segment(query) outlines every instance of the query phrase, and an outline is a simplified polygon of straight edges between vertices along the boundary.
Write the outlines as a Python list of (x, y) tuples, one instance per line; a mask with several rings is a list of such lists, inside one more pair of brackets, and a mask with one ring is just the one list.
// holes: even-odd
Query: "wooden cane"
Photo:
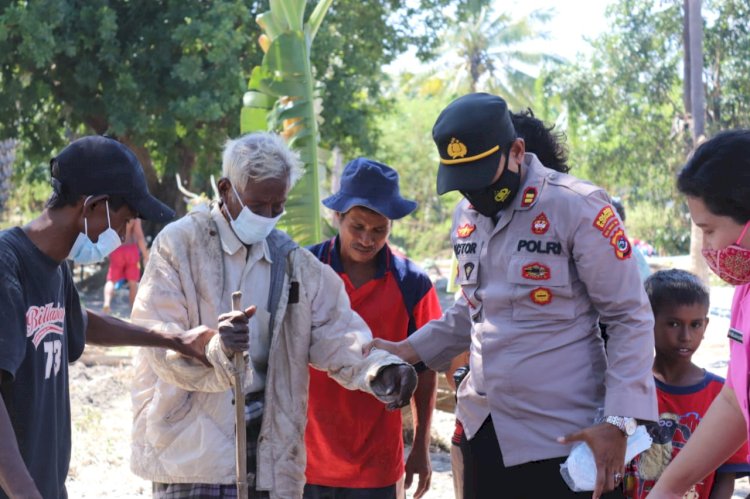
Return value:
[[(235, 371), (233, 379), (234, 388), (235, 410), (236, 440), (236, 479), (238, 495), (238, 499), (248, 499), (247, 469), (247, 448), (246, 437), (244, 391), (242, 384), (242, 375), (245, 370), (245, 360), (242, 352), (234, 352), (233, 361)], [(242, 291), (237, 291), (232, 294), (232, 311), (241, 311), (241, 305)]]

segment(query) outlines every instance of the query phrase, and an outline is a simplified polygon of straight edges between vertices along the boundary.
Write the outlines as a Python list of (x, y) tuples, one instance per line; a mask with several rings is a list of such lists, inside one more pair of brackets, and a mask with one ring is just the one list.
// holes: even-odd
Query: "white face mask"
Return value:
[[(85, 232), (79, 234), (70, 252), (68, 258), (79, 264), (88, 264), (100, 262), (121, 245), (121, 241), (120, 237), (115, 230), (111, 228), (110, 216), (108, 206), (108, 201), (105, 201), (108, 225), (108, 229), (101, 233), (96, 243), (92, 242), (87, 233), (87, 218), (84, 216), (84, 228)], [(89, 196), (84, 203), (84, 204), (93, 196)]]
[(234, 186), (231, 185), (237, 199), (243, 207), (236, 219), (232, 219), (229, 209), (225, 208), (230, 219), (230, 225), (239, 239), (246, 245), (251, 245), (265, 239), (273, 229), (283, 214), (283, 213), (273, 218), (269, 218), (257, 215), (243, 204)]

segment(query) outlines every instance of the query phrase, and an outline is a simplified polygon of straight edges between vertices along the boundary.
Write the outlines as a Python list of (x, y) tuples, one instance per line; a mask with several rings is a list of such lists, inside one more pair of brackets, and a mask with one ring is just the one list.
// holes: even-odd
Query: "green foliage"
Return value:
[(383, 68), (412, 46), (421, 60), (430, 59), (440, 45), (444, 31), (455, 20), (465, 19), (471, 3), (478, 0), (421, 0), (415, 1), (393, 0), (336, 0), (332, 5), (317, 35), (312, 60), (314, 73), (319, 84), (319, 94), (322, 98), (321, 144), (327, 148), (340, 147), (348, 159), (359, 154), (371, 155), (376, 151), (380, 137), (375, 117), (391, 110), (392, 102), (387, 94), (388, 80)]
[(291, 147), (297, 150), (306, 169), (305, 173), (291, 192), (286, 204), (286, 215), (281, 225), (300, 245), (311, 245), (322, 239), (318, 173), (318, 132), (313, 90), (314, 84), (310, 61), (312, 42), (332, 0), (321, 0), (311, 14), (311, 22), (305, 23), (303, 17), (306, 0), (279, 0), (271, 3), (271, 10), (259, 15), (259, 23), (264, 29), (263, 42), (267, 48), (262, 64), (253, 70), (244, 100), (245, 105), (241, 119), (242, 132), (272, 130), (281, 133), (288, 141)]
[(400, 176), (400, 188), (403, 196), (418, 201), (419, 207), (414, 213), (394, 223), (391, 238), (394, 243), (406, 250), (409, 256), (416, 259), (445, 257), (449, 256), (450, 246), (449, 234), (451, 223), (451, 213), (461, 196), (455, 192), (441, 197), (436, 194), (436, 178), (438, 158), (430, 131), (439, 112), (450, 101), (443, 95), (422, 95), (417, 91), (396, 98), (394, 112), (382, 115), (378, 122), (381, 138), (381, 145), (375, 157), (398, 171)]
[(675, 172), (683, 162), (690, 143), (690, 137), (684, 123), (681, 74), (679, 68), (682, 56), (681, 36), (682, 26), (680, 5), (676, 3), (657, 12), (654, 0), (623, 0), (610, 7), (608, 13), (610, 29), (594, 43), (594, 52), (588, 59), (564, 69), (548, 81), (551, 94), (558, 93), (567, 105), (571, 161), (576, 175), (587, 178), (624, 199), (629, 212), (640, 213), (659, 205), (660, 216), (628, 217), (631, 235), (646, 239), (666, 251), (686, 251), (685, 238), (679, 235), (690, 229), (679, 207), (669, 211), (662, 208), (678, 197), (674, 185)]
[(531, 74), (534, 67), (544, 63), (553, 65), (559, 63), (559, 59), (541, 52), (529, 50), (525, 47), (529, 42), (545, 39), (547, 35), (542, 26), (550, 19), (552, 12), (548, 10), (537, 10), (518, 18), (507, 12), (496, 14), (487, 6), (476, 5), (465, 22), (455, 24), (445, 37), (444, 51), (457, 54), (455, 59), (450, 62), (445, 77), (449, 93), (455, 96), (470, 92), (483, 91), (503, 96), (512, 108), (520, 109), (528, 107), (534, 102), (535, 76)]
[(750, 17), (750, 4), (745, 0), (707, 0), (705, 8), (712, 12), (713, 23), (705, 29), (704, 56), (704, 65), (707, 82), (707, 90), (706, 101), (709, 126), (714, 130), (718, 130), (750, 126), (750, 57), (750, 26), (747, 21)]
[[(261, 63), (262, 53), (255, 37), (261, 32), (254, 18), (269, 9), (269, 0), (227, 0), (170, 2), (165, 0), (106, 0), (94, 3), (77, 0), (5, 0), (0, 6), (0, 138), (17, 137), (25, 151), (25, 170), (42, 172), (50, 157), (73, 137), (88, 133), (110, 133), (134, 148), (144, 165), (152, 190), (172, 205), (179, 204), (173, 173), (179, 172), (193, 191), (211, 192), (207, 176), (218, 171), (222, 141), (240, 132), (239, 108), (252, 68)], [(373, 115), (386, 105), (380, 89), (384, 66), (413, 43), (425, 57), (436, 46), (438, 32), (450, 18), (445, 15), (446, 7), (466, 4), (466, 0), (424, 0), (420, 2), (339, 0), (318, 34), (319, 51), (313, 61), (328, 124), (321, 134), (325, 145), (342, 144), (346, 151), (373, 150), (378, 140), (372, 125)], [(299, 18), (300, 10), (289, 14)]]
[[(675, 176), (693, 146), (689, 126), (690, 117), (683, 99), (683, 21), (682, 2), (665, 3), (654, 0), (621, 0), (608, 8), (608, 32), (595, 41), (593, 55), (557, 73), (548, 73), (545, 95), (559, 95), (567, 106), (571, 158), (575, 173), (588, 178), (624, 199), (629, 209), (628, 225), (632, 236), (648, 240), (666, 253), (687, 253), (689, 248), (689, 222), (686, 209), (675, 189)], [(707, 128), (710, 134), (722, 129), (750, 125), (750, 105), (747, 100), (750, 89), (750, 30), (747, 23), (750, 7), (745, 0), (709, 0), (704, 6), (704, 19), (709, 19), (704, 30), (704, 73), (706, 77), (707, 113)]]

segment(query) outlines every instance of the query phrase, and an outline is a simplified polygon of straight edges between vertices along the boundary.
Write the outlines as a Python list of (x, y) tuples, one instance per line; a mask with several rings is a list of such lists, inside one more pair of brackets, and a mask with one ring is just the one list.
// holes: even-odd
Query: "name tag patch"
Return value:
[(477, 242), (465, 242), (463, 243), (458, 243), (454, 244), (454, 251), (457, 257), (463, 255), (471, 255), (476, 254), (477, 250)]
[(528, 252), (533, 253), (549, 254), (560, 255), (562, 251), (562, 246), (560, 242), (552, 241), (524, 240), (519, 240), (518, 242), (517, 251), (521, 251), (522, 249)]
[(742, 344), (743, 342), (743, 333), (740, 331), (734, 328), (730, 328), (728, 333), (728, 337), (732, 340)]

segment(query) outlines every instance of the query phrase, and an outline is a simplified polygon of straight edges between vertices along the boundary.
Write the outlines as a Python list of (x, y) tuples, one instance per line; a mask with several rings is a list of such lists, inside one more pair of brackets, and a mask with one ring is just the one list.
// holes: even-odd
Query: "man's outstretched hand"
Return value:
[(213, 336), (217, 334), (216, 330), (203, 326), (199, 326), (189, 330), (175, 339), (176, 344), (172, 348), (181, 354), (198, 360), (208, 367), (212, 367), (206, 356), (206, 347)]
[(388, 410), (394, 410), (405, 406), (410, 403), (411, 397), (417, 386), (417, 375), (415, 370), (412, 366), (405, 364), (393, 364), (381, 368), (372, 384), (373, 391), (377, 397), (385, 402)]

